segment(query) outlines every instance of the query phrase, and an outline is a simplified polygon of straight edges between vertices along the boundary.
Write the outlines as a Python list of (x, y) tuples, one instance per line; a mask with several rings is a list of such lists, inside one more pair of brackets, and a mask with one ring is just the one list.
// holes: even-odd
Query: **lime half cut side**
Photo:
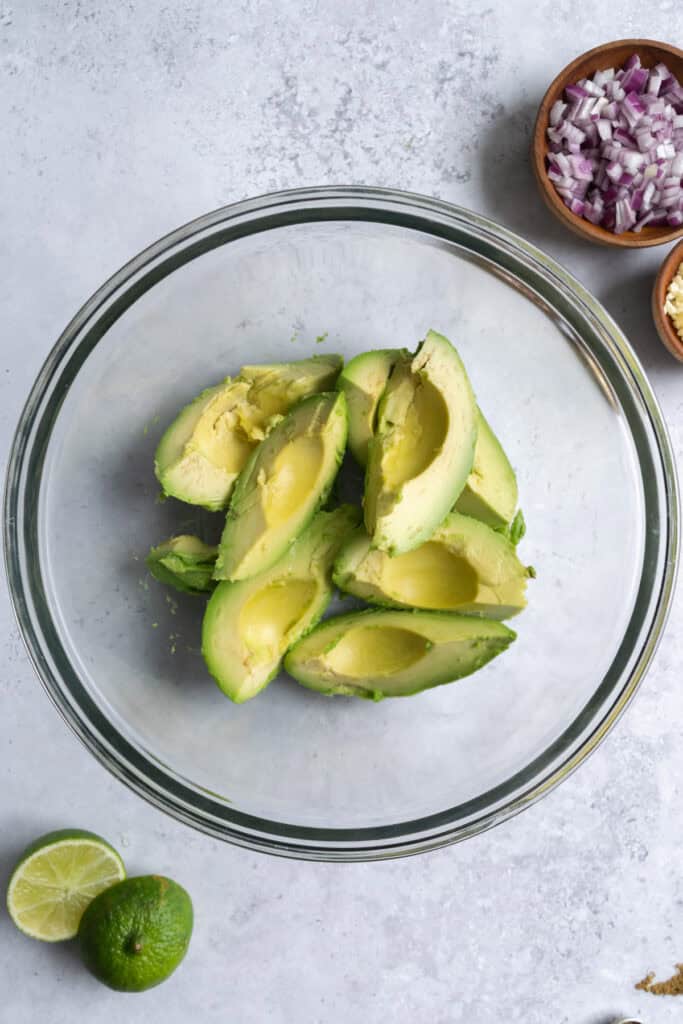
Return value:
[(28, 936), (44, 941), (53, 942), (70, 939), (76, 936), (82, 915), (86, 908), (97, 895), (126, 877), (125, 867), (120, 856), (104, 839), (90, 832), (79, 830), (61, 830), (49, 833), (38, 839), (25, 850), (15, 867), (9, 882), (7, 894), (7, 905), (10, 916), (17, 927)]

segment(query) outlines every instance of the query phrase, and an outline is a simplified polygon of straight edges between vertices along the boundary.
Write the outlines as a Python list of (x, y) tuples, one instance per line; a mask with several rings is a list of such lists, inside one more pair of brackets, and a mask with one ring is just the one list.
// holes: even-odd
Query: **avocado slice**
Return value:
[(165, 495), (212, 510), (219, 510), (226, 507), (236, 479), (254, 448), (277, 420), (304, 397), (333, 388), (343, 362), (339, 355), (324, 355), (295, 362), (243, 367), (237, 379), (227, 378), (221, 383), (205, 391), (181, 411), (162, 437), (155, 456), (155, 472)]
[(354, 533), (341, 550), (334, 567), (334, 580), (339, 588), (372, 604), (453, 612), (505, 619), (517, 614), (526, 606), (526, 586), (529, 575), (527, 568), (520, 562), (513, 545), (506, 537), (475, 519), (451, 512), (428, 541), (412, 551), (392, 557), (372, 547), (370, 539), (362, 528)]
[(223, 396), (230, 388), (232, 379), (228, 378), (222, 383), (207, 389), (182, 410), (163, 435), (155, 453), (155, 473), (165, 495), (213, 510), (220, 509), (229, 494), (235, 478), (234, 465), (217, 465), (206, 456), (195, 440), (195, 434), (203, 421), (214, 422), (221, 415), (217, 408), (225, 404)]
[(360, 509), (347, 505), (330, 512), (320, 511), (279, 561), (269, 569), (247, 580), (219, 583), (207, 606), (203, 622), (202, 651), (208, 668), (221, 690), (234, 702), (241, 703), (256, 696), (276, 674), (284, 651), (316, 624), (326, 609), (333, 594), (331, 570), (335, 556), (348, 534), (361, 521)]
[(447, 515), (462, 491), (472, 467), (477, 434), (476, 403), (465, 369), (456, 350), (445, 337), (430, 330), (414, 356), (400, 357), (394, 367), (379, 405), (377, 430), (369, 445), (364, 504), (365, 524), (374, 546), (393, 554), (409, 551), (426, 541)]
[(345, 396), (340, 392), (329, 392), (304, 399), (276, 425), (253, 453), (240, 476), (233, 493), (219, 549), (214, 578), (228, 580), (246, 579), (273, 566), (306, 526), (329, 493), (344, 454), (347, 436), (347, 413)]
[(518, 501), (518, 489), (515, 473), (498, 439), (479, 408), (477, 414), (477, 439), (472, 470), (455, 506), (456, 511), (476, 518), (494, 528), (504, 527), (512, 521)]
[(284, 661), (286, 670), (304, 686), (328, 695), (359, 696), (377, 701), (385, 697), (408, 696), (471, 674), (505, 650), (515, 638), (515, 633), (500, 622), (437, 612), (415, 611), (370, 610), (327, 619), (291, 648)]
[(387, 349), (368, 351), (357, 356), (347, 363), (337, 382), (338, 389), (344, 391), (347, 400), (349, 420), (349, 432), (348, 441), (349, 449), (360, 466), (365, 467), (367, 463), (368, 445), (375, 432), (378, 406), (391, 372), (398, 358), (410, 355), (406, 350)]
[[(518, 498), (518, 490), (515, 474), (499, 441), (479, 407), (477, 413), (477, 436), (472, 469), (462, 492), (455, 505), (455, 510), (479, 519), (494, 528), (506, 527), (514, 516)], [(368, 445), (376, 429), (377, 411), (379, 403), (397, 359), (406, 355), (405, 350), (388, 349), (372, 351), (357, 356), (348, 363), (339, 377), (337, 386), (345, 391), (349, 412), (349, 447), (357, 462), (363, 467), (367, 465)]]
[(146, 564), (150, 572), (159, 582), (169, 585), (182, 592), (194, 594), (208, 594), (216, 587), (212, 577), (218, 549), (203, 542), (197, 537), (189, 535), (181, 535), (172, 538), (151, 549), (146, 559)]

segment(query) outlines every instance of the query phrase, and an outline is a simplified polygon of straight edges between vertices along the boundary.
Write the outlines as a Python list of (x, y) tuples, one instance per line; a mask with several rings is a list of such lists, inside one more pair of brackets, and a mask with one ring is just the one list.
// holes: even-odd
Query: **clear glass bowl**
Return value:
[[(634, 694), (650, 661), (666, 617), (675, 576), (678, 512), (674, 462), (660, 411), (642, 369), (619, 329), (593, 297), (557, 264), (521, 238), (477, 215), (435, 200), (385, 190), (326, 188), (271, 195), (216, 211), (172, 233), (131, 261), (89, 300), (58, 341), (34, 385), (19, 425), (9, 466), (5, 514), (5, 556), (16, 615), (39, 676), (65, 720), (97, 758), (133, 789), (180, 820), (220, 838), (269, 852), (311, 858), (346, 860), (394, 857), (461, 840), (517, 813), (568, 775), (604, 737)], [(296, 359), (315, 351), (337, 351), (348, 357), (370, 347), (414, 346), (430, 326), (448, 335), (460, 349), (482, 406), (512, 457), (529, 528), (521, 556), (537, 568), (528, 610), (514, 622), (520, 637), (505, 655), (471, 678), (407, 699), (372, 703), (315, 695), (282, 675), (254, 702), (237, 708), (222, 696), (206, 673), (198, 648), (202, 601), (170, 594), (146, 575), (143, 558), (150, 545), (177, 530), (215, 530), (214, 517), (175, 502), (158, 503), (152, 461), (159, 435), (178, 409), (201, 389), (248, 362)]]

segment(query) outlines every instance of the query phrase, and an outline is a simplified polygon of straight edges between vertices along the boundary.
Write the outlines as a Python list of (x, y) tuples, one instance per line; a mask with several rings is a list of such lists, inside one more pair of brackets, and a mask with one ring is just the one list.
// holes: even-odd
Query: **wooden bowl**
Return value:
[(639, 54), (643, 66), (650, 67), (663, 61), (683, 83), (683, 50), (671, 45), (644, 39), (627, 39), (601, 45), (578, 57), (560, 72), (548, 89), (540, 106), (535, 124), (532, 149), (532, 163), (541, 194), (548, 207), (564, 224), (581, 237), (605, 245), (624, 248), (648, 247), (673, 241), (683, 235), (683, 227), (646, 226), (639, 232), (628, 231), (618, 235), (571, 212), (560, 197), (547, 174), (548, 143), (546, 133), (549, 123), (549, 115), (552, 105), (561, 98), (565, 87), (601, 69), (622, 67), (627, 59), (634, 53)]
[(655, 280), (652, 295), (652, 313), (655, 326), (662, 341), (674, 357), (683, 363), (683, 340), (679, 335), (674, 327), (670, 317), (664, 311), (665, 298), (669, 286), (683, 260), (683, 241), (672, 249), (662, 264)]

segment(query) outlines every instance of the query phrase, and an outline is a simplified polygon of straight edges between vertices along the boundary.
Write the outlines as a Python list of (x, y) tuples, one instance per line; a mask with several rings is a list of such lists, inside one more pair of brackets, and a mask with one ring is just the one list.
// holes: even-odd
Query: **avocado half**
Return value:
[(215, 584), (212, 578), (218, 549), (203, 542), (197, 537), (189, 535), (180, 535), (170, 539), (151, 549), (146, 559), (146, 564), (151, 574), (160, 582), (185, 593), (205, 595), (214, 590)]
[[(462, 492), (456, 501), (455, 510), (474, 517), (494, 528), (505, 528), (513, 519), (518, 499), (518, 489), (516, 476), (501, 444), (479, 407), (477, 413), (477, 439), (474, 451), (473, 465)], [(336, 385), (346, 393), (349, 415), (349, 447), (357, 462), (364, 468), (367, 464), (369, 442), (376, 431), (378, 407), (392, 370), (399, 357), (405, 356), (405, 350), (388, 349), (366, 352), (348, 361)]]
[(155, 472), (165, 495), (215, 511), (226, 507), (235, 482), (253, 450), (276, 421), (304, 397), (333, 388), (344, 360), (339, 355), (325, 355), (294, 362), (242, 367), (240, 374), (202, 392), (196, 399), (183, 409), (163, 435), (155, 454)]
[(221, 580), (243, 580), (262, 572), (274, 565), (309, 522), (328, 495), (344, 454), (347, 436), (347, 413), (345, 396), (340, 392), (329, 392), (312, 396), (302, 401), (276, 425), (253, 453), (240, 476), (233, 492), (219, 549), (214, 578)]
[(412, 551), (392, 557), (374, 547), (363, 529), (354, 532), (340, 552), (334, 567), (334, 580), (339, 588), (370, 603), (393, 607), (418, 608), (484, 616), (496, 619), (506, 619), (519, 613), (526, 605), (526, 589), (529, 571), (520, 561), (510, 540), (478, 520), (456, 513), (450, 513), (428, 541)]
[(320, 511), (279, 561), (269, 569), (247, 580), (219, 583), (207, 606), (202, 628), (202, 652), (208, 668), (221, 690), (235, 703), (241, 703), (256, 696), (276, 674), (285, 651), (320, 619), (333, 596), (332, 565), (342, 543), (361, 518), (360, 509), (347, 505), (330, 512)]
[(459, 679), (478, 670), (507, 648), (515, 638), (515, 633), (500, 622), (437, 612), (380, 610), (353, 613), (326, 620), (292, 647), (285, 658), (285, 669), (303, 685), (326, 695), (356, 696), (377, 701), (387, 697), (406, 696)]
[(364, 507), (366, 528), (374, 546), (391, 554), (402, 553), (413, 549), (428, 539), (443, 520), (461, 493), (472, 468), (477, 434), (476, 404), (470, 383), (460, 357), (448, 339), (430, 330), (414, 356), (402, 356), (395, 363), (379, 405), (376, 433), (370, 441), (366, 474)]

